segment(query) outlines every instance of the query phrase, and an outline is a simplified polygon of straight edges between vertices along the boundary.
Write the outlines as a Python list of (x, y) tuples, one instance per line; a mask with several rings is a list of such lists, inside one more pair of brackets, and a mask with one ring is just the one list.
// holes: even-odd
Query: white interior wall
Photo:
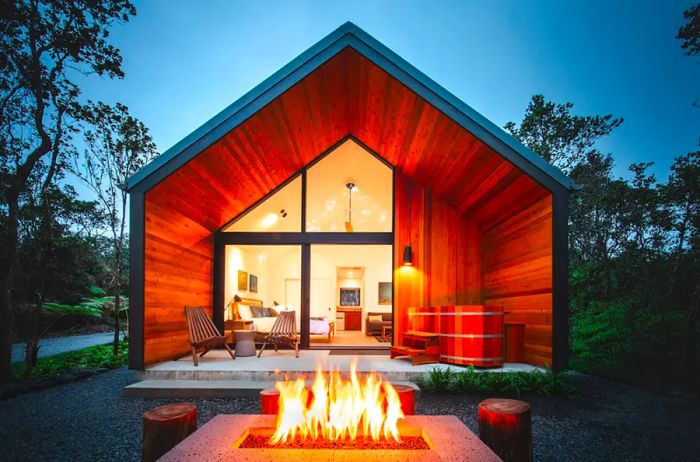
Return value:
[[(331, 320), (335, 320), (340, 287), (361, 287), (363, 331), (367, 312), (391, 312), (392, 305), (378, 305), (378, 282), (392, 282), (392, 245), (311, 245), (311, 270), (312, 288), (320, 288), (311, 293), (311, 316), (326, 316)], [(266, 306), (271, 306), (275, 300), (281, 304), (288, 304), (300, 314), (300, 300), (287, 300), (285, 280), (299, 280), (301, 276), (301, 246), (226, 246), (226, 273), (225, 296), (226, 304), (237, 293), (240, 297), (261, 299)], [(239, 269), (258, 276), (258, 294), (247, 291), (237, 291), (237, 273)], [(362, 277), (338, 279), (337, 274), (338, 267), (360, 267), (364, 269)], [(331, 295), (316, 293), (324, 287), (330, 287)], [(328, 311), (330, 299), (334, 303)]]
[[(225, 295), (224, 300), (227, 307), (229, 303), (236, 294), (243, 298), (247, 298), (260, 299), (264, 301), (268, 298), (267, 294), (268, 284), (266, 261), (264, 255), (257, 251), (255, 246), (226, 246), (225, 257)], [(258, 277), (258, 292), (250, 292), (249, 281), (247, 290), (238, 291), (238, 270), (247, 271), (249, 280), (250, 273)], [(225, 312), (225, 319), (230, 319), (230, 314), (227, 309)]]

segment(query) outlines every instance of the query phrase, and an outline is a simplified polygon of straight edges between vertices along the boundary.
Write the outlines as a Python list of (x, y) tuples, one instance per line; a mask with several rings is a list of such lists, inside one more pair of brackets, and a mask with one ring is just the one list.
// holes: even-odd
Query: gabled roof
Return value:
[(347, 22), (321, 40), (243, 96), (129, 178), (124, 186), (126, 190), (146, 191), (186, 163), (300, 81), (341, 51), (349, 47), (368, 59), (471, 133), (510, 162), (544, 185), (552, 189), (558, 186), (574, 190), (577, 184), (559, 170), (534, 153), (497, 126), (435, 82), (353, 23)]

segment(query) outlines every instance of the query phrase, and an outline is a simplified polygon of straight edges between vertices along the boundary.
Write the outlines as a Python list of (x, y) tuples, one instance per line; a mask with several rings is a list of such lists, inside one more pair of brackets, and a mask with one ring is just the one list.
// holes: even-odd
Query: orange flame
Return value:
[(381, 438), (400, 440), (397, 425), (398, 420), (404, 418), (398, 393), (389, 382), (383, 382), (381, 376), (374, 372), (367, 374), (366, 378), (361, 379), (356, 372), (356, 363), (352, 363), (349, 380), (343, 379), (339, 371), (332, 371), (327, 375), (318, 366), (310, 391), (306, 388), (304, 379), (299, 378), (294, 381), (277, 382), (275, 386), (280, 395), (276, 430), (270, 440), (270, 444), (292, 441), (298, 436), (302, 438), (338, 440), (348, 438), (354, 440), (359, 436), (371, 437), (375, 442)]

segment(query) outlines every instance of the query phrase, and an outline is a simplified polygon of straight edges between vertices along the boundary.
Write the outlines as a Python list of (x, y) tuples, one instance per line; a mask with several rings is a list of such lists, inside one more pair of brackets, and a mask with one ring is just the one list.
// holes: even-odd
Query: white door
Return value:
[(334, 301), (331, 278), (312, 278), (310, 290), (310, 312), (312, 317), (326, 317), (330, 323), (335, 317)]

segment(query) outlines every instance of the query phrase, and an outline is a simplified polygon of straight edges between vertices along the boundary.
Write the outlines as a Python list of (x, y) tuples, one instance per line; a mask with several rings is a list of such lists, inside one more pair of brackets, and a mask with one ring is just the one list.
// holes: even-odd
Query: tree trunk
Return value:
[(121, 282), (121, 245), (117, 244), (115, 247), (115, 278), (114, 301), (114, 309), (115, 313), (114, 326), (113, 351), (114, 356), (118, 354), (119, 346), (120, 322), (120, 318), (121, 300), (120, 296)]
[(174, 447), (197, 429), (197, 420), (196, 405), (189, 403), (178, 403), (165, 405), (146, 412), (143, 417), (142, 462), (148, 462), (155, 461)]
[(533, 461), (531, 415), (529, 404), (522, 401), (507, 399), (492, 398), (481, 402), (479, 406), (479, 438), (506, 462), (529, 462)]
[(25, 343), (25, 363), (24, 376), (29, 377), (33, 368), (36, 364), (39, 348), (41, 319), (42, 301), (38, 300), (32, 312), (32, 318), (31, 320), (32, 324), (29, 335), (27, 337)]
[(6, 193), (8, 208), (8, 216), (7, 229), (5, 237), (8, 250), (6, 270), (2, 274), (0, 284), (0, 382), (11, 380), (12, 374), (11, 359), (12, 353), (12, 338), (14, 323), (14, 315), (12, 304), (12, 290), (16, 276), (18, 264), (17, 254), (18, 250), (18, 235), (19, 213), (18, 194), (11, 190)]

